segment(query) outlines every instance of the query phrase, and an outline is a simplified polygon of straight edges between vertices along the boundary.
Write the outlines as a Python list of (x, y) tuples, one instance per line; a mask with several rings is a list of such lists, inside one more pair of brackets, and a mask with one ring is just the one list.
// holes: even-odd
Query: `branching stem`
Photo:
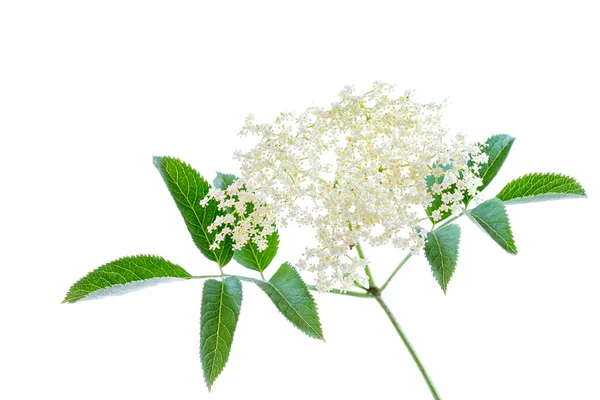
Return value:
[[(412, 254), (408, 253), (398, 265), (380, 288), (376, 286), (372, 273), (368, 265), (365, 266), (365, 272), (368, 278), (369, 284), (369, 289), (354, 281), (354, 285), (365, 290), (365, 292), (346, 291), (342, 291), (338, 289), (331, 289), (329, 293), (362, 298), (374, 298), (385, 312), (417, 366), (435, 400), (440, 400), (440, 397), (435, 388), (432, 381), (416, 353), (392, 312), (381, 297), (381, 294), (404, 264), (411, 258)], [(215, 275), (193, 276), (192, 279), (218, 278), (219, 277), (234, 276), (241, 280), (251, 282), (263, 282), (257, 279), (243, 276), (223, 274), (221, 270), (221, 275)], [(451, 218), (438, 225), (434, 224), (432, 228), (432, 232), (436, 231), (453, 222), (465, 213), (464, 212)], [(360, 259), (366, 259), (364, 251), (360, 243), (358, 241), (355, 245)], [(307, 285), (308, 290), (317, 291), (317, 288), (313, 285)], [(261, 271), (261, 276), (264, 282), (265, 279)], [(350, 229), (352, 229), (351, 225), (349, 224)]]
[[(261, 280), (249, 277), (237, 275), (224, 274), (222, 275), (209, 275), (193, 276), (189, 279), (206, 279), (228, 277), (235, 277), (243, 281), (250, 282), (263, 282), (264, 278)], [(341, 295), (364, 298), (372, 297), (369, 293), (365, 292), (346, 291), (345, 292), (338, 289), (332, 289), (326, 293), (331, 293)], [(309, 290), (314, 291), (318, 291), (314, 285), (306, 285)]]

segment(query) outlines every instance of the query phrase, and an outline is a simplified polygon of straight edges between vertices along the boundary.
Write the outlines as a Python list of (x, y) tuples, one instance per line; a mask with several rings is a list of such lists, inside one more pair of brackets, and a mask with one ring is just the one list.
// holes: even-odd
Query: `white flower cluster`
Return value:
[(217, 230), (214, 243), (209, 248), (216, 249), (228, 234), (232, 237), (234, 250), (239, 250), (249, 241), (255, 242), (259, 251), (266, 249), (268, 236), (275, 231), (275, 225), (276, 215), (269, 211), (266, 200), (258, 191), (254, 191), (250, 185), (244, 185), (243, 180), (237, 179), (224, 190), (212, 187), (205, 198), (200, 201), (200, 206), (206, 206), (210, 199), (217, 200), (218, 209), (228, 211), (224, 216), (219, 215), (207, 229), (210, 233)]
[(488, 156), (478, 144), (470, 144), (465, 143), (465, 138), (461, 135), (457, 135), (451, 143), (452, 154), (445, 154), (438, 156), (437, 162), (431, 169), (431, 184), (429, 187), (430, 194), (439, 196), (441, 203), (436, 209), (432, 210), (431, 216), (434, 221), (439, 221), (446, 212), (450, 212), (454, 214), (461, 212), (465, 195), (474, 198), (477, 194), (477, 188), (482, 185), (482, 180), (477, 174), (480, 165), (488, 161)]
[[(442, 123), (442, 104), (421, 104), (412, 100), (410, 92), (394, 98), (392, 86), (376, 81), (372, 90), (363, 95), (357, 95), (352, 87), (346, 87), (340, 94), (341, 99), (328, 108), (310, 107), (302, 114), (282, 113), (271, 123), (257, 124), (250, 115), (240, 134), (258, 136), (261, 140), (251, 151), (235, 154), (241, 162), (241, 178), (226, 191), (212, 190), (208, 197), (217, 200), (220, 208), (233, 208), (232, 214), (218, 219), (210, 229), (220, 228), (218, 240), (231, 233), (237, 249), (249, 240), (255, 241), (260, 248), (266, 247), (265, 236), (272, 231), (275, 221), (282, 226), (292, 223), (315, 228), (316, 244), (307, 249), (296, 267), (315, 272), (317, 289), (326, 291), (338, 285), (345, 291), (356, 281), (365, 282), (364, 270), (367, 260), (354, 255), (353, 248), (359, 241), (374, 246), (387, 244), (416, 253), (424, 246), (427, 230), (422, 225), (425, 210), (439, 194), (442, 204), (431, 216), (438, 220), (445, 211), (459, 212), (464, 195), (474, 196), (481, 181), (476, 174), (480, 164), (488, 160), (479, 146), (467, 144), (461, 135), (450, 138)], [(429, 186), (425, 179), (431, 174), (435, 180)], [(252, 204), (248, 213), (247, 203)]]

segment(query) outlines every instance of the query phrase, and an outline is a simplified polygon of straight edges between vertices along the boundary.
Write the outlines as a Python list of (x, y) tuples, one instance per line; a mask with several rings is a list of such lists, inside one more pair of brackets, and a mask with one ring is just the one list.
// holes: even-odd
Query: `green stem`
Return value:
[(459, 214), (443, 222), (441, 225), (437, 226), (434, 223), (434, 229), (432, 229), (432, 231), (436, 231), (449, 224), (453, 222), (459, 218), (463, 215), (464, 215), (465, 211), (464, 211)]
[[(368, 277), (369, 287), (371, 288), (375, 288), (376, 286), (372, 273), (368, 265), (365, 265), (365, 273), (366, 273)], [(366, 258), (360, 242), (357, 242), (355, 246), (356, 246), (357, 252), (359, 256), (362, 260)]]
[(387, 286), (396, 274), (405, 263), (411, 258), (412, 254), (413, 253), (408, 253), (404, 258), (398, 265), (388, 278), (384, 283), (379, 290), (380, 294)]
[[(261, 280), (249, 277), (234, 275), (225, 274), (223, 275), (209, 275), (193, 276), (189, 279), (207, 279), (214, 278), (231, 277), (235, 277), (243, 281), (255, 283), (258, 282), (264, 282)], [(366, 293), (351, 291), (346, 291), (344, 292), (338, 289), (331, 289), (328, 293), (343, 295), (354, 297), (365, 298), (372, 297), (370, 294)], [(308, 289), (314, 291), (318, 291), (314, 285), (306, 285)]]
[(380, 305), (390, 320), (409, 352), (420, 371), (430, 390), (432, 395), (435, 400), (440, 400), (440, 397), (437, 392), (432, 382), (425, 369), (411, 345), (406, 336), (400, 327), (395, 317), (391, 311), (380, 296), (374, 296), (377, 301)]
[(353, 284), (357, 287), (366, 291), (368, 291), (368, 288), (363, 285), (362, 286), (359, 282), (355, 281)]
[(375, 284), (373, 276), (368, 265), (366, 265), (365, 268), (365, 273), (367, 274), (369, 283), (369, 287), (372, 289), (376, 288), (376, 284)]
[[(369, 293), (365, 293), (352, 291), (346, 291), (344, 292), (338, 289), (331, 289), (325, 293), (330, 293), (349, 296), (355, 297), (366, 298), (372, 297)], [(316, 287), (313, 285), (306, 285), (308, 289), (314, 291), (318, 291)]]
[(193, 276), (189, 278), (192, 279), (205, 279), (216, 278), (220, 278), (223, 276), (221, 275), (202, 275), (200, 276)]

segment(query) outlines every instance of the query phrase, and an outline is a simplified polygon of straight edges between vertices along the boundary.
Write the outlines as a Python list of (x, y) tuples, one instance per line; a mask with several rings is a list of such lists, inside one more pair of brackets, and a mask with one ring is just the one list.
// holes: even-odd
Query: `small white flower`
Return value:
[(228, 214), (223, 218), (223, 222), (227, 224), (233, 224), (235, 222), (235, 218), (232, 214)]

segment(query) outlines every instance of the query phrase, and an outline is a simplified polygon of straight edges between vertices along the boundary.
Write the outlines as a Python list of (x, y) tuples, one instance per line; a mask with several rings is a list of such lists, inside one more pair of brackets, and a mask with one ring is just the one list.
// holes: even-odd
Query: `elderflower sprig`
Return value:
[[(494, 135), (482, 143), (470, 143), (463, 135), (449, 133), (441, 118), (444, 104), (415, 102), (410, 92), (394, 97), (392, 85), (376, 82), (372, 90), (359, 96), (352, 87), (343, 88), (339, 101), (328, 107), (311, 107), (302, 113), (284, 112), (268, 123), (257, 123), (252, 116), (248, 117), (240, 135), (257, 137), (256, 147), (234, 155), (241, 162), (241, 176), (217, 173), (213, 187), (191, 166), (173, 157), (155, 157), (154, 162), (178, 208), (194, 243), (205, 257), (216, 264), (218, 274), (193, 276), (178, 265), (157, 256), (141, 255), (116, 259), (94, 270), (73, 285), (64, 300), (69, 303), (112, 294), (120, 294), (162, 282), (204, 279), (200, 316), (200, 355), (206, 383), (209, 390), (224, 368), (229, 356), (242, 305), (242, 283), (255, 285), (264, 292), (285, 318), (306, 335), (322, 341), (324, 337), (316, 303), (310, 291), (316, 291), (375, 300), (385, 313), (411, 355), (434, 399), (441, 399), (431, 379), (382, 295), (399, 271), (414, 255), (423, 252), (435, 279), (445, 294), (457, 265), (461, 230), (456, 221), (464, 214), (507, 253), (516, 254), (517, 250), (506, 207), (515, 204), (586, 196), (584, 189), (575, 179), (555, 173), (527, 174), (508, 183), (495, 197), (483, 201), (481, 193), (497, 175), (512, 147), (514, 138), (504, 134)], [(293, 263), (283, 262), (267, 280), (265, 272), (277, 255), (279, 247), (279, 228), (293, 225), (313, 228), (314, 238), (304, 237), (306, 248), (301, 259)], [(380, 287), (375, 280), (362, 243), (377, 246), (389, 245), (409, 251)], [(224, 270), (232, 259), (254, 273), (256, 277), (228, 274)], [(305, 283), (298, 270), (313, 272), (315, 285)]]

